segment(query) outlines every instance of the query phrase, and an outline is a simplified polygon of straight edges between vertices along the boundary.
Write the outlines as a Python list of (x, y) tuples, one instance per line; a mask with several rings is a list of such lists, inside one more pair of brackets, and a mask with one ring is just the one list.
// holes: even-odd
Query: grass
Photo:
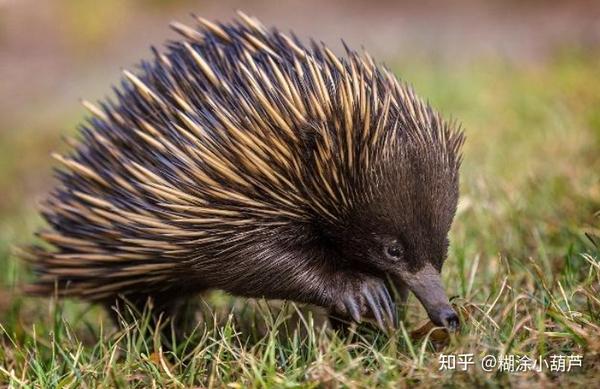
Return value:
[[(441, 111), (462, 121), (467, 133), (459, 210), (452, 232), (450, 255), (444, 269), (445, 286), (462, 315), (462, 330), (445, 341), (433, 341), (437, 333), (422, 331), (425, 336), (413, 335), (426, 318), (422, 309), (412, 297), (405, 323), (391, 335), (364, 329), (348, 339), (340, 338), (324, 327), (321, 313), (291, 304), (268, 304), (262, 301), (245, 301), (214, 292), (204, 300), (196, 333), (170, 350), (163, 348), (156, 332), (144, 319), (128, 329), (118, 332), (101, 309), (79, 302), (29, 298), (19, 295), (17, 285), (30, 277), (29, 270), (10, 253), (10, 245), (31, 241), (31, 232), (40, 225), (30, 193), (48, 187), (48, 150), (58, 146), (59, 133), (38, 125), (29, 129), (17, 128), (0, 133), (0, 165), (5, 196), (0, 201), (0, 338), (0, 382), (12, 387), (217, 387), (325, 387), (488, 386), (597, 385), (600, 374), (600, 220), (600, 136), (600, 58), (567, 51), (544, 63), (518, 66), (498, 60), (483, 60), (455, 68), (418, 61), (397, 63), (395, 69)], [(478, 364), (487, 354), (499, 357), (513, 355), (550, 360), (553, 355), (583, 355), (583, 365), (568, 372), (484, 372)], [(473, 354), (475, 364), (466, 371), (440, 371), (439, 354)], [(64, 113), (69, 122), (76, 113)]]

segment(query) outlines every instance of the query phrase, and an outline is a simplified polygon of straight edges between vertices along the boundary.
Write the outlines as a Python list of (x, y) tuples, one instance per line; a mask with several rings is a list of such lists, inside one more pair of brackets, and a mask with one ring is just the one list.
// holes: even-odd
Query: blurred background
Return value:
[(600, 1), (493, 1), (459, 0), (443, 2), (425, 1), (275, 1), (102, 0), (0, 0), (0, 270), (0, 311), (14, 304), (14, 285), (30, 276), (24, 266), (9, 253), (12, 245), (33, 241), (31, 232), (44, 224), (37, 215), (36, 203), (52, 185), (50, 151), (66, 149), (60, 136), (72, 134), (86, 115), (78, 99), (95, 101), (111, 95), (111, 85), (118, 83), (123, 68), (133, 69), (140, 58), (150, 57), (150, 45), (160, 46), (177, 35), (167, 26), (174, 19), (193, 26), (192, 12), (211, 20), (231, 21), (237, 8), (257, 17), (266, 25), (294, 31), (302, 38), (315, 37), (341, 53), (341, 37), (352, 47), (364, 47), (377, 59), (384, 62), (448, 117), (459, 119), (467, 132), (460, 211), (453, 232), (452, 261), (456, 261), (446, 274), (452, 289), (463, 295), (467, 292), (452, 276), (464, 270), (473, 257), (482, 263), (481, 282), (494, 277), (499, 255), (524, 259), (543, 251), (543, 270), (553, 270), (569, 250), (584, 250), (584, 233), (598, 230), (594, 214), (600, 207)]

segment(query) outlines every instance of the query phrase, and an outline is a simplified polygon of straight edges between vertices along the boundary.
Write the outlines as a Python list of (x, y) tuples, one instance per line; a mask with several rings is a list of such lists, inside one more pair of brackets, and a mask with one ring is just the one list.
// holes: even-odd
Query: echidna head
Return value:
[(378, 272), (384, 277), (388, 276), (398, 285), (405, 285), (413, 292), (423, 305), (434, 323), (452, 328), (458, 326), (458, 319), (448, 300), (441, 283), (440, 272), (448, 251), (448, 234), (457, 208), (458, 192), (458, 169), (461, 159), (443, 142), (417, 142), (401, 138), (391, 153), (380, 160), (375, 168), (365, 175), (361, 191), (370, 194), (363, 196), (364, 202), (354, 208), (345, 227), (340, 231), (341, 247), (344, 256), (358, 265)]

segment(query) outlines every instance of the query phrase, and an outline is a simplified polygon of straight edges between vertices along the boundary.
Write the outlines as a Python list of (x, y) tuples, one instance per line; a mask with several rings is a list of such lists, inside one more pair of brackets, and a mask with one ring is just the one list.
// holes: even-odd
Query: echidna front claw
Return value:
[(395, 327), (397, 316), (396, 307), (384, 283), (380, 282), (371, 283), (373, 282), (364, 284), (362, 291), (363, 297), (371, 310), (372, 314), (378, 325), (384, 331)]
[(395, 303), (386, 287), (377, 288), (381, 299), (385, 302), (384, 307), (387, 315), (388, 323), (391, 328), (395, 328), (397, 321), (397, 308)]
[(382, 317), (382, 307), (378, 300), (376, 301), (370, 289), (368, 287), (363, 290), (363, 295), (365, 298), (378, 325), (383, 331), (387, 330)]
[(362, 319), (359, 307), (357, 303), (354, 299), (350, 298), (346, 298), (344, 302), (346, 308), (351, 317), (355, 322), (359, 323)]
[(353, 275), (351, 279), (346, 280), (345, 287), (341, 295), (337, 296), (335, 304), (332, 308), (335, 313), (352, 320), (357, 323), (360, 323), (364, 317), (374, 320), (382, 331), (386, 331), (394, 327), (396, 318), (395, 306), (391, 298), (384, 281), (378, 278), (362, 275), (357, 278)]

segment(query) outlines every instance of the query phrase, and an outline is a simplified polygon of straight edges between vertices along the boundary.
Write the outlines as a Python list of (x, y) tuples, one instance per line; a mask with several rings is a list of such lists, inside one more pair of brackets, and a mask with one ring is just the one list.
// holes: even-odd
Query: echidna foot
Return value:
[(395, 326), (397, 318), (396, 307), (389, 293), (384, 280), (370, 276), (362, 276), (351, 281), (347, 281), (347, 286), (338, 298), (333, 308), (335, 314), (350, 318), (356, 322), (361, 322), (363, 318), (374, 319), (378, 326), (384, 331)]

